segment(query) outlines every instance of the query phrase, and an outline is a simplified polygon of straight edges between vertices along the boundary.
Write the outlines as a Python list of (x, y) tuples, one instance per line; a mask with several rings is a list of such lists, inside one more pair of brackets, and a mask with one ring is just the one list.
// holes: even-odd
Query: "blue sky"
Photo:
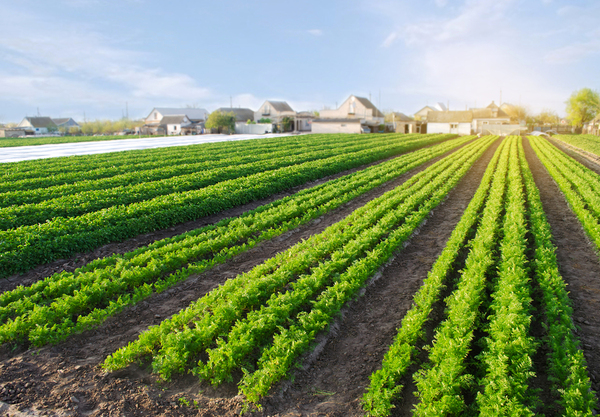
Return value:
[(600, 2), (596, 0), (434, 0), (412, 1), (372, 0), (318, 1), (247, 1), (57, 0), (0, 0), (3, 19), (0, 29), (0, 122), (18, 122), (26, 115), (42, 114), (54, 117), (95, 118), (121, 118), (127, 102), (130, 118), (145, 117), (153, 107), (196, 105), (211, 110), (232, 104), (255, 109), (266, 99), (287, 100), (295, 110), (316, 110), (337, 105), (351, 94), (368, 97), (380, 108), (412, 114), (425, 105), (441, 101), (456, 110), (489, 104), (492, 100), (508, 102), (525, 105), (535, 113), (547, 108), (564, 115), (565, 101), (573, 91), (585, 87), (600, 89)]

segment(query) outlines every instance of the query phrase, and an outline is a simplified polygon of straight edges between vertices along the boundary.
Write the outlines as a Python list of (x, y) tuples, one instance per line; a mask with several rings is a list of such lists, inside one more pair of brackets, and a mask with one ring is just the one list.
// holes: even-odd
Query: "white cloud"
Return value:
[(32, 105), (38, 105), (42, 102), (72, 104), (77, 103), (100, 107), (135, 99), (139, 106), (152, 106), (156, 103), (168, 104), (193, 102), (210, 98), (213, 94), (187, 74), (166, 71), (154, 64), (151, 56), (119, 47), (116, 42), (85, 27), (64, 28), (34, 16), (27, 16), (28, 31), (17, 30), (20, 19), (13, 19), (13, 25), (8, 20), (0, 28), (0, 54), (10, 66), (0, 67), (0, 94), (3, 99), (15, 100)]
[(314, 36), (321, 36), (323, 35), (323, 31), (320, 29), (311, 29), (307, 31), (310, 34)]
[(597, 38), (588, 42), (576, 43), (559, 48), (553, 50), (544, 56), (544, 60), (549, 63), (568, 64), (575, 63), (590, 55), (600, 54), (600, 42)]
[(381, 47), (385, 48), (389, 48), (396, 40), (398, 37), (398, 33), (396, 32), (392, 32), (383, 42), (381, 45)]

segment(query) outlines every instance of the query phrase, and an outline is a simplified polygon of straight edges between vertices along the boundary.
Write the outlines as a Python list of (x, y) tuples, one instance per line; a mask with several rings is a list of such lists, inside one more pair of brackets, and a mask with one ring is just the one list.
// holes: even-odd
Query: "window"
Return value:
[(262, 115), (270, 115), (270, 109), (269, 105), (265, 105), (263, 111)]
[(175, 125), (173, 129), (176, 130), (177, 130), (177, 126)]
[(157, 120), (158, 118), (158, 114), (156, 111), (154, 114), (154, 119)]
[(349, 109), (348, 113), (351, 114), (355, 114), (356, 105), (353, 101), (351, 104), (350, 102)]
[(456, 129), (458, 128), (458, 124), (450, 124), (450, 128), (452, 129)]

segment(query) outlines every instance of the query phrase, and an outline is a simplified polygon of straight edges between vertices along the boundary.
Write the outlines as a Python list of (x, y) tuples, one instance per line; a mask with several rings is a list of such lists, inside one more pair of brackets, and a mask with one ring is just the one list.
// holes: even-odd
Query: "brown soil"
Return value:
[[(172, 382), (160, 384), (147, 368), (132, 366), (120, 372), (109, 374), (104, 373), (99, 366), (108, 354), (134, 340), (140, 332), (174, 314), (228, 279), (247, 271), (269, 258), (337, 222), (362, 205), (399, 185), (434, 162), (433, 160), (309, 223), (274, 239), (263, 243), (225, 263), (197, 276), (193, 276), (161, 294), (157, 294), (111, 318), (97, 328), (71, 337), (61, 344), (36, 350), (22, 351), (20, 347), (0, 346), (0, 400), (29, 413), (39, 409), (39, 415), (125, 415), (129, 416), (176, 415), (226, 416), (239, 414), (242, 402), (234, 385), (220, 387), (215, 389), (191, 376), (177, 376)], [(170, 236), (217, 221), (221, 218), (238, 214), (266, 202), (262, 201), (207, 218), (105, 247), (64, 265), (59, 262), (54, 265), (58, 270), (73, 270), (75, 262), (88, 262), (96, 257), (128, 251), (159, 238)], [(23, 283), (27, 280), (36, 280), (52, 272), (51, 266), (47, 266), (7, 283), (5, 287), (12, 287), (15, 282)], [(8, 405), (0, 403), (0, 411)], [(287, 193), (272, 198), (280, 198)]]
[(600, 172), (600, 156), (562, 141), (556, 138), (551, 138), (553, 139), (549, 141), (552, 143), (564, 152), (576, 159), (581, 163), (585, 165), (589, 168), (597, 172)]
[[(571, 209), (557, 185), (539, 160), (530, 146), (528, 140), (524, 140), (525, 154), (534, 177), (536, 184), (539, 189), (543, 207), (552, 230), (560, 272), (568, 286), (573, 306), (573, 319), (580, 329), (577, 334), (581, 342), (592, 382), (592, 387), (596, 392), (600, 392), (600, 317), (599, 313), (600, 309), (600, 264), (596, 249), (593, 244), (588, 238), (581, 224)], [(580, 156), (582, 164), (584, 158)]]
[[(409, 244), (396, 255), (380, 272), (376, 280), (372, 281), (362, 296), (350, 304), (317, 349), (318, 354), (313, 354), (304, 360), (304, 369), (297, 371), (293, 385), (283, 384), (284, 390), (264, 401), (265, 415), (340, 416), (362, 416), (361, 399), (369, 382), (369, 376), (380, 367), (382, 359), (393, 339), (404, 315), (411, 306), (413, 297), (422, 284), (433, 264), (441, 252), (479, 185), (484, 172), (500, 141), (496, 141), (483, 155), (449, 194), (446, 200), (431, 213), (429, 218), (411, 238)], [(408, 383), (404, 391), (405, 401), (396, 411), (400, 411), (399, 415), (409, 415), (413, 400), (411, 387)], [(431, 336), (434, 327), (430, 325), (427, 333)]]
[[(0, 414), (14, 415), (167, 416), (240, 416), (243, 404), (234, 384), (213, 388), (190, 375), (176, 376), (170, 383), (160, 383), (145, 366), (133, 365), (117, 373), (105, 374), (99, 366), (107, 355), (136, 338), (140, 332), (168, 317), (228, 279), (248, 270), (299, 241), (321, 231), (372, 199), (400, 184), (430, 164), (426, 164), (308, 224), (262, 244), (222, 265), (186, 281), (133, 307), (110, 319), (96, 329), (70, 337), (65, 343), (36, 350), (23, 351), (0, 348), (0, 401)], [(247, 414), (257, 416), (347, 416), (362, 415), (360, 401), (371, 373), (378, 368), (415, 293), (438, 256), (477, 188), (486, 167), (498, 142), (481, 157), (446, 199), (412, 237), (407, 245), (377, 274), (360, 297), (348, 305), (329, 333), (319, 336), (317, 349), (303, 358), (303, 368), (295, 372), (293, 382), (283, 381), (263, 403), (263, 411)], [(579, 333), (595, 388), (599, 389), (600, 359), (597, 349), (600, 345), (597, 314), (600, 301), (600, 264), (594, 249), (556, 186), (525, 140), (526, 153), (554, 234), (561, 271), (571, 291), (576, 321), (581, 327)], [(105, 253), (130, 250), (155, 239), (177, 234), (223, 217), (201, 220), (112, 246)], [(414, 399), (411, 394), (414, 389), (406, 379), (405, 399), (395, 411), (396, 415), (409, 415)], [(429, 324), (427, 333), (431, 337), (435, 319)], [(106, 255), (97, 251), (87, 259)]]

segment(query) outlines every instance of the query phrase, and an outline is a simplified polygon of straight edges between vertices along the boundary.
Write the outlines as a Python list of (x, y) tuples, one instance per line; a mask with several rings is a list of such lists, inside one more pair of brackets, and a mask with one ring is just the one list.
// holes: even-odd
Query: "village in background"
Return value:
[(189, 106), (180, 108), (164, 107), (153, 108), (144, 120), (132, 120), (127, 117), (117, 120), (75, 121), (72, 117), (58, 118), (37, 115), (24, 117), (20, 123), (10, 123), (0, 126), (0, 137), (83, 136), (122, 135), (155, 136), (219, 134), (318, 133), (452, 133), (462, 135), (478, 134), (509, 135), (537, 132), (550, 134), (567, 133), (582, 133), (599, 135), (600, 117), (598, 92), (585, 88), (573, 93), (567, 102), (566, 117), (559, 117), (554, 111), (546, 110), (534, 116), (525, 106), (502, 103), (496, 104), (493, 100), (487, 107), (452, 110), (442, 102), (425, 106), (410, 116), (396, 111), (381, 111), (367, 98), (351, 95), (336, 109), (296, 111), (285, 101), (267, 100), (256, 110), (238, 107), (221, 107), (210, 113), (206, 109)]

